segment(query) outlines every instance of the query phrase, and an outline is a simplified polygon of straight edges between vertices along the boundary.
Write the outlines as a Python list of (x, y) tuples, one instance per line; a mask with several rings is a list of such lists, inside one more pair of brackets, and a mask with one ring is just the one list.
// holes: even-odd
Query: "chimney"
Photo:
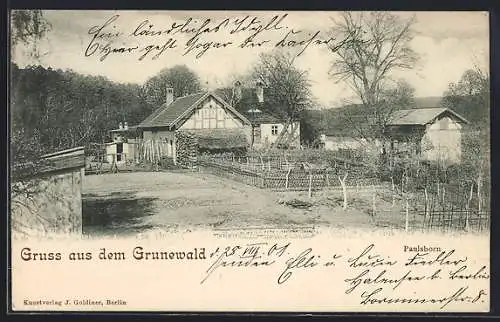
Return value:
[(259, 103), (263, 103), (264, 101), (264, 95), (263, 90), (264, 92), (263, 84), (261, 82), (257, 82), (256, 87), (256, 93), (258, 100)]
[(168, 105), (172, 103), (174, 99), (173, 87), (167, 87), (166, 92), (166, 105)]
[(124, 122), (124, 129), (127, 130), (128, 130), (128, 123), (126, 122)]
[(119, 124), (119, 128), (120, 130), (123, 129), (123, 125), (121, 121)]
[(234, 85), (233, 92), (233, 96), (235, 104), (236, 103), (240, 101), (242, 97), (242, 85), (240, 81), (236, 81)]

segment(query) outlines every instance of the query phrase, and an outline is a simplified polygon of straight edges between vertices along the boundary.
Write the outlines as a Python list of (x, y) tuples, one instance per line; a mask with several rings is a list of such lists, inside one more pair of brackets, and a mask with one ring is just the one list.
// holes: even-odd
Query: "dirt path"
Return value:
[(308, 200), (308, 195), (297, 193), (279, 193), (261, 189), (211, 175), (198, 173), (137, 172), (86, 176), (83, 183), (84, 195), (83, 207), (84, 217), (84, 232), (94, 235), (134, 234), (148, 229), (177, 230), (213, 228), (246, 228), (250, 227), (283, 228), (322, 226), (336, 226), (374, 227), (367, 214), (356, 210), (348, 210), (344, 211), (334, 204), (319, 204), (309, 209), (298, 209), (285, 205), (283, 201), (293, 199)]

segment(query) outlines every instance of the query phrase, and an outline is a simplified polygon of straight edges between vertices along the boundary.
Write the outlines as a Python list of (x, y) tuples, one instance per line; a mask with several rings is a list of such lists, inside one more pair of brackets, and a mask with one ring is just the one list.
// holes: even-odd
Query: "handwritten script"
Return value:
[[(419, 251), (404, 253), (403, 259), (395, 259), (378, 252), (374, 244), (348, 254), (337, 252), (326, 254), (316, 253), (313, 248), (309, 248), (292, 251), (291, 244), (252, 243), (244, 245), (236, 245), (217, 248), (206, 258), (211, 262), (200, 283), (207, 283), (214, 273), (223, 274), (223, 270), (272, 269), (276, 271), (275, 283), (281, 286), (300, 278), (306, 278), (307, 274), (314, 274), (321, 270), (330, 270), (331, 280), (321, 280), (322, 287), (342, 287), (346, 296), (356, 296), (360, 304), (366, 306), (377, 304), (431, 304), (443, 309), (452, 303), (483, 303), (488, 300), (486, 288), (478, 288), (474, 281), (489, 280), (490, 276), (486, 266), (472, 263), (467, 257), (460, 256), (455, 249), (426, 252)], [(420, 296), (416, 290), (431, 289)], [(336, 276), (346, 275), (342, 280), (335, 280)]]
[[(41, 269), (64, 263), (92, 263), (91, 268), (99, 267), (105, 271), (106, 266), (114, 272), (118, 261), (124, 265), (133, 262), (131, 266), (147, 276), (147, 271), (151, 269), (165, 278), (155, 282), (168, 282), (173, 275), (183, 281), (179, 285), (199, 286), (201, 292), (215, 290), (221, 285), (238, 285), (244, 289), (248, 287), (275, 292), (276, 296), (280, 294), (304, 290), (322, 299), (338, 299), (332, 305), (356, 305), (370, 310), (380, 308), (437, 311), (443, 310), (450, 311), (463, 309), (482, 310), (488, 307), (490, 274), (487, 265), (472, 252), (463, 253), (453, 248), (443, 249), (437, 245), (407, 245), (393, 246), (357, 243), (353, 245), (333, 245), (326, 247), (324, 243), (311, 245), (279, 239), (281, 241), (265, 240), (256, 242), (252, 240), (235, 244), (229, 241), (221, 245), (220, 241), (207, 247), (161, 244), (132, 244), (127, 249), (102, 246), (91, 248), (49, 251), (43, 247), (28, 245), (18, 250), (18, 259), (27, 267)], [(74, 269), (79, 265), (71, 264)], [(193, 270), (185, 271), (188, 266)], [(180, 272), (176, 267), (182, 267)]]
[(170, 53), (179, 53), (183, 56), (193, 55), (195, 59), (199, 59), (212, 52), (216, 53), (227, 48), (237, 48), (241, 50), (262, 47), (288, 48), (295, 49), (298, 57), (309, 48), (316, 46), (324, 46), (330, 50), (335, 51), (349, 43), (348, 36), (344, 39), (337, 39), (320, 30), (297, 30), (287, 25), (287, 13), (264, 18), (249, 15), (238, 17), (215, 20), (209, 18), (199, 19), (188, 17), (180, 21), (164, 21), (158, 22), (147, 18), (134, 26), (123, 26), (127, 22), (118, 14), (111, 16), (99, 25), (91, 26), (88, 30), (89, 41), (84, 52), (84, 57), (97, 57), (101, 62), (114, 55), (134, 55), (140, 61), (147, 59), (155, 60)]

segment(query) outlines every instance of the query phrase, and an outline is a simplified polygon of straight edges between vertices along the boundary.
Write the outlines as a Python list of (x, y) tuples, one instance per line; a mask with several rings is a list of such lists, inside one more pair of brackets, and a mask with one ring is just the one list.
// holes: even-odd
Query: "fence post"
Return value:
[(405, 198), (406, 204), (406, 210), (405, 227), (405, 231), (408, 232), (409, 228), (409, 205), (408, 198), (407, 194)]
[(392, 191), (391, 189), (392, 199), (392, 207), (396, 206), (395, 205), (395, 185), (393, 176), (391, 174), (391, 183)]
[(287, 174), (286, 173), (285, 184), (286, 190), (288, 190), (289, 186), (289, 176), (292, 169), (290, 168), (289, 167)]
[(312, 173), (310, 170), (309, 175), (309, 189), (308, 194), (310, 199), (312, 196)]
[(467, 204), (466, 218), (465, 229), (467, 232), (469, 229), (470, 211), (470, 204), (472, 200), (473, 195), (473, 191), (474, 183), (471, 184), (471, 185), (469, 197)]
[(424, 228), (426, 224), (429, 216), (430, 211), (429, 202), (427, 187), (424, 188), (425, 200), (425, 208), (424, 217)]

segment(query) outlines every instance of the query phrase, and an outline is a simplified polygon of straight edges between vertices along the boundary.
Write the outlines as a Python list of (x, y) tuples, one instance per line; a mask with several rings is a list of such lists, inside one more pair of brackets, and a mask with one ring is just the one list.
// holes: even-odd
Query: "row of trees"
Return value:
[(11, 104), (12, 146), (22, 146), (23, 142), (36, 141), (43, 152), (52, 152), (57, 150), (79, 146), (85, 146), (92, 142), (103, 142), (111, 129), (116, 128), (119, 122), (127, 121), (131, 124), (140, 121), (150, 114), (154, 107), (145, 99), (140, 86), (131, 84), (120, 84), (114, 83), (101, 76), (86, 76), (70, 71), (47, 69), (40, 66), (32, 66), (21, 69), (12, 63), (11, 68), (11, 90), (10, 94)]

